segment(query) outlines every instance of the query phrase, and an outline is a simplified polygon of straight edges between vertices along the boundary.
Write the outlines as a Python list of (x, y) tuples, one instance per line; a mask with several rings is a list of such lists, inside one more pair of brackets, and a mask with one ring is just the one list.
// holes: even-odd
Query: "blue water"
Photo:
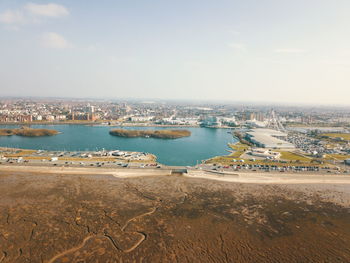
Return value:
[[(151, 153), (156, 155), (158, 162), (168, 165), (194, 165), (198, 162), (219, 155), (226, 155), (228, 148), (227, 143), (236, 141), (232, 135), (227, 132), (230, 130), (224, 129), (196, 128), (185, 128), (192, 132), (191, 136), (183, 138), (171, 140), (167, 140), (151, 138), (123, 138), (109, 135), (109, 130), (114, 127), (98, 126), (70, 125), (32, 125), (32, 128), (41, 128), (54, 129), (63, 133), (55, 136), (33, 138), (16, 136), (0, 136), (0, 146), (17, 148), (51, 150), (64, 151), (62, 150), (73, 151), (100, 150), (103, 148), (107, 150), (116, 150), (135, 151)], [(127, 127), (127, 129), (163, 129), (165, 128), (137, 127)], [(3, 126), (2, 128), (12, 128), (17, 126)]]

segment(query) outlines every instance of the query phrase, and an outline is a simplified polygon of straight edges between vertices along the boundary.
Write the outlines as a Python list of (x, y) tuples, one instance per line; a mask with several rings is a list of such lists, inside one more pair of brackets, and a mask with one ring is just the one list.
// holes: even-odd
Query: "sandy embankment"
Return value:
[(58, 167), (36, 166), (8, 166), (2, 165), (4, 166), (0, 166), (0, 171), (5, 172), (22, 172), (43, 174), (58, 174), (81, 175), (110, 175), (114, 176), (118, 178), (129, 178), (143, 176), (168, 175), (170, 175), (171, 170), (150, 169), (116, 168), (92, 168), (88, 167), (84, 168), (76, 167)]
[(229, 182), (243, 183), (266, 184), (350, 184), (350, 175), (342, 175), (336, 174), (332, 175), (312, 174), (306, 174), (284, 173), (283, 175), (276, 173), (263, 173), (265, 172), (258, 173), (240, 172), (229, 174), (221, 174), (223, 175), (197, 170), (192, 170), (187, 174), (185, 174), (186, 177), (207, 179), (214, 180)]
[[(214, 173), (207, 171), (189, 169), (187, 174), (184, 174), (185, 177), (229, 182), (242, 183), (265, 184), (350, 184), (350, 175), (328, 174), (305, 174), (285, 173), (281, 174), (277, 173), (256, 173), (242, 172), (222, 174)], [(7, 172), (22, 172), (35, 173), (58, 174), (85, 175), (111, 175), (117, 178), (126, 178), (165, 175), (171, 175), (171, 169), (158, 169), (120, 168), (92, 168), (88, 167), (84, 168), (74, 167), (63, 167), (13, 166), (8, 166), (4, 165), (0, 167), (0, 171)]]

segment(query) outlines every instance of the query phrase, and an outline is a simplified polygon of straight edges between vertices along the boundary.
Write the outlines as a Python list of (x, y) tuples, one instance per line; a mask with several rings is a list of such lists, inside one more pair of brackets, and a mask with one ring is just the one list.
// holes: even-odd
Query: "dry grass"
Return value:
[(350, 155), (333, 154), (327, 154), (324, 159), (329, 160), (343, 161), (347, 159), (350, 159)]
[(229, 144), (229, 148), (230, 147), (235, 150), (238, 151), (244, 151), (250, 149), (250, 146), (246, 144), (244, 144), (240, 142), (239, 142), (235, 144)]
[(240, 156), (246, 152), (249, 148), (250, 150), (250, 146), (240, 142), (239, 142), (235, 144), (228, 144), (230, 148), (231, 148), (235, 151), (229, 155), (229, 157), (234, 158), (240, 158)]
[(320, 134), (320, 136), (324, 136), (328, 137), (332, 139), (338, 138), (342, 138), (347, 141), (350, 141), (350, 133), (323, 133), (325, 134)]
[(47, 129), (41, 129), (25, 128), (21, 128), (19, 129), (0, 129), (0, 136), (9, 136), (14, 135), (28, 137), (33, 137), (50, 136), (57, 135), (59, 131)]
[(280, 159), (288, 161), (297, 161), (309, 163), (312, 159), (307, 157), (294, 152), (284, 151), (277, 151), (281, 153), (281, 155)]
[(17, 153), (13, 153), (5, 154), (5, 157), (24, 157), (24, 156), (32, 154), (36, 152), (35, 150), (22, 150)]
[(299, 163), (295, 161), (291, 161), (286, 163), (274, 162), (270, 160), (255, 160), (255, 161), (244, 159), (244, 162), (240, 162), (239, 159), (234, 162), (232, 157), (228, 156), (220, 156), (209, 159), (204, 163), (208, 164), (229, 165), (241, 165), (245, 164), (252, 165), (274, 165), (279, 167), (288, 166), (299, 166), (301, 165), (307, 167), (312, 167), (316, 166), (319, 167), (334, 166), (331, 164), (324, 164), (312, 163), (311, 161), (307, 162), (301, 162)]
[(244, 151), (237, 151), (233, 152), (233, 153), (229, 155), (229, 157), (234, 158), (240, 158), (241, 155), (244, 154)]
[(174, 139), (183, 137), (187, 137), (191, 135), (191, 132), (187, 130), (133, 130), (119, 129), (115, 129), (110, 131), (110, 134), (114, 136), (125, 137), (129, 138), (142, 137), (147, 137), (165, 139)]

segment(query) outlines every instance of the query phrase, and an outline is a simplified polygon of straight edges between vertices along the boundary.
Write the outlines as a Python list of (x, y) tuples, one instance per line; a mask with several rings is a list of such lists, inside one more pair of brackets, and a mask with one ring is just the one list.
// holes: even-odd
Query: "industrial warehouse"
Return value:
[(246, 132), (246, 139), (258, 146), (264, 148), (277, 148), (290, 149), (294, 149), (295, 147), (292, 143), (285, 141), (287, 134), (283, 132), (276, 130), (270, 129), (256, 128), (258, 129), (253, 129)]

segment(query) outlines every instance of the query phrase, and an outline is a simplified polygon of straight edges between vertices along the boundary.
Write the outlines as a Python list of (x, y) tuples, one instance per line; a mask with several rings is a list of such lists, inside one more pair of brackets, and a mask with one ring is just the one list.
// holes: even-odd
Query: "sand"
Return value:
[[(189, 169), (187, 173), (184, 174), (185, 177), (197, 179), (206, 179), (226, 182), (260, 184), (350, 184), (350, 175), (333, 174), (289, 173), (262, 173), (239, 172), (223, 174), (201, 170)], [(148, 168), (144, 169), (140, 168), (94, 168), (86, 167), (82, 168), (78, 167), (60, 167), (38, 166), (32, 166), (2, 165), (0, 167), (0, 171), (7, 172), (22, 172), (56, 174), (63, 174), (80, 175), (84, 174), (101, 175), (111, 175), (117, 178), (126, 178), (150, 176), (161, 175), (171, 175), (171, 169), (155, 169)]]
[(221, 177), (217, 175), (191, 172), (186, 176), (172, 175), (166, 170), (78, 168), (0, 166), (0, 262), (147, 262), (350, 262), (350, 185), (347, 176), (332, 177), (315, 175), (311, 178), (305, 175), (253, 174), (246, 173)]

